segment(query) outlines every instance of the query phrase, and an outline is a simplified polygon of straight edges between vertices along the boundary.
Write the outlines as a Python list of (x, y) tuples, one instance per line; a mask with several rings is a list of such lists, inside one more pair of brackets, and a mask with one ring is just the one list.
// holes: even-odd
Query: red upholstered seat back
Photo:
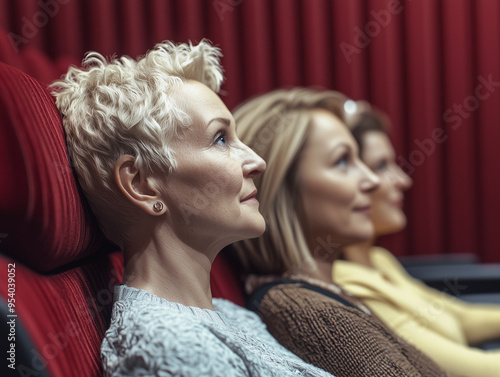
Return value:
[[(24, 73), (4, 63), (0, 63), (0, 165), (0, 266), (2, 277), (15, 265), (15, 295), (6, 283), (0, 285), (0, 300), (6, 305), (9, 298), (15, 298), (13, 310), (19, 329), (25, 328), (31, 344), (26, 351), (27, 356), (22, 358), (18, 349), (17, 375), (24, 376), (38, 376), (45, 368), (52, 377), (83, 376), (100, 376), (102, 372), (99, 350), (111, 314), (113, 285), (122, 281), (123, 256), (121, 251), (113, 251), (98, 228), (95, 220), (79, 190), (67, 153), (60, 116), (45, 85)], [(213, 297), (223, 297), (243, 305), (243, 295), (237, 278), (224, 257), (218, 257), (213, 266), (211, 280)], [(51, 70), (43, 69), (41, 73), (45, 75)], [(18, 348), (22, 342), (17, 338)], [(41, 57), (35, 52), (32, 57)]]
[(48, 271), (95, 252), (104, 245), (105, 239), (99, 230), (86, 203), (82, 200), (68, 157), (60, 115), (49, 92), (43, 84), (12, 67), (0, 63), (0, 135), (0, 162), (0, 176), (2, 180), (0, 187), (0, 232), (4, 234), (0, 248), (1, 253), (11, 256), (38, 271)]
[(239, 279), (235, 269), (231, 266), (229, 258), (222, 252), (215, 260), (212, 265), (211, 276), (211, 285), (213, 297), (225, 298), (241, 306), (245, 306), (245, 298), (242, 285), (242, 281)]
[[(85, 376), (102, 376), (102, 367), (100, 356), (100, 346), (110, 319), (114, 284), (122, 281), (123, 260), (121, 251), (115, 253), (95, 256), (76, 267), (54, 274), (42, 275), (15, 261), (0, 256), (0, 269), (6, 272), (15, 265), (15, 310), (17, 326), (23, 326), (27, 331), (33, 346), (24, 351), (29, 355), (21, 360), (19, 356), (21, 340), (18, 336), (15, 342), (17, 346), (16, 376), (38, 376), (41, 370), (47, 370), (52, 377)], [(8, 297), (7, 285), (3, 283), (0, 287), (0, 295), (6, 302)], [(1, 367), (5, 371), (5, 363)]]
[[(110, 248), (100, 231), (85, 201), (81, 195), (68, 158), (61, 119), (53, 100), (45, 85), (11, 66), (0, 63), (0, 161), (0, 177), (0, 243), (2, 275), (7, 274), (9, 266), (14, 275), (11, 288), (5, 283), (0, 286), (0, 295), (6, 304), (10, 298), (18, 327), (26, 329), (33, 346), (25, 352), (29, 355), (16, 363), (18, 375), (35, 375), (44, 368), (53, 376), (97, 376), (102, 375), (99, 348), (110, 318), (113, 285), (122, 281), (123, 261), (121, 252), (109, 253)], [(21, 345), (22, 338), (13, 343)]]

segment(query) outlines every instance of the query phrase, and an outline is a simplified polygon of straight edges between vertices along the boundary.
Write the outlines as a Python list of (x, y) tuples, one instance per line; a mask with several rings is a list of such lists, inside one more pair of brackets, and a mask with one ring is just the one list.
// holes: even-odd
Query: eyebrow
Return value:
[(331, 147), (329, 153), (332, 154), (334, 154), (337, 150), (342, 148), (347, 150), (348, 151), (352, 149), (350, 145), (346, 143), (342, 142), (336, 145), (332, 148)]
[(216, 117), (218, 118), (214, 118), (209, 121), (206, 126), (207, 128), (212, 122), (217, 121), (222, 123), (227, 127), (229, 127), (231, 123), (232, 122), (228, 119), (226, 118)]

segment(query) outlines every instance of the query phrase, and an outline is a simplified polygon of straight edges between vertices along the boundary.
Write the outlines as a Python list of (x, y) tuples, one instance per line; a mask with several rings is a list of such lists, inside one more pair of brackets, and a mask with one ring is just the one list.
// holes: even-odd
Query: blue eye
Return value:
[(349, 155), (347, 154), (345, 154), (339, 158), (335, 163), (335, 166), (344, 167), (346, 167), (348, 165), (349, 159)]
[(377, 164), (371, 169), (376, 172), (377, 172), (386, 170), (388, 166), (388, 163), (385, 159)]
[(227, 135), (226, 132), (219, 132), (216, 137), (215, 142), (217, 144), (223, 145), (223, 146), (227, 145), (226, 138)]

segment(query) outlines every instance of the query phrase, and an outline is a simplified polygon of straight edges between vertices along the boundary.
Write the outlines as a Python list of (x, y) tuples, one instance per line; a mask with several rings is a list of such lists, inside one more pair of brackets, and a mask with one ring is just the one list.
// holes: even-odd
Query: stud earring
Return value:
[(163, 203), (160, 201), (156, 201), (154, 205), (153, 206), (153, 210), (158, 213), (162, 211), (163, 209)]

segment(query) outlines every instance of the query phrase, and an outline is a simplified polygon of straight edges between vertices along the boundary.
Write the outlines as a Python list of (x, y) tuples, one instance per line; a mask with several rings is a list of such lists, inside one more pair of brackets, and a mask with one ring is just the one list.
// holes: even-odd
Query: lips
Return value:
[(403, 200), (397, 200), (393, 202), (393, 205), (396, 207), (401, 209), (402, 208), (404, 203)]
[(371, 206), (369, 205), (365, 205), (367, 206), (362, 206), (356, 207), (355, 206), (354, 211), (364, 213), (369, 213), (371, 209)]
[(399, 206), (397, 207), (402, 207), (404, 203), (404, 196), (400, 193), (397, 194), (399, 195), (395, 195), (392, 197), (393, 201), (392, 201), (394, 205)]
[(240, 201), (242, 202), (255, 198), (258, 191), (256, 189), (253, 191), (247, 196)]

